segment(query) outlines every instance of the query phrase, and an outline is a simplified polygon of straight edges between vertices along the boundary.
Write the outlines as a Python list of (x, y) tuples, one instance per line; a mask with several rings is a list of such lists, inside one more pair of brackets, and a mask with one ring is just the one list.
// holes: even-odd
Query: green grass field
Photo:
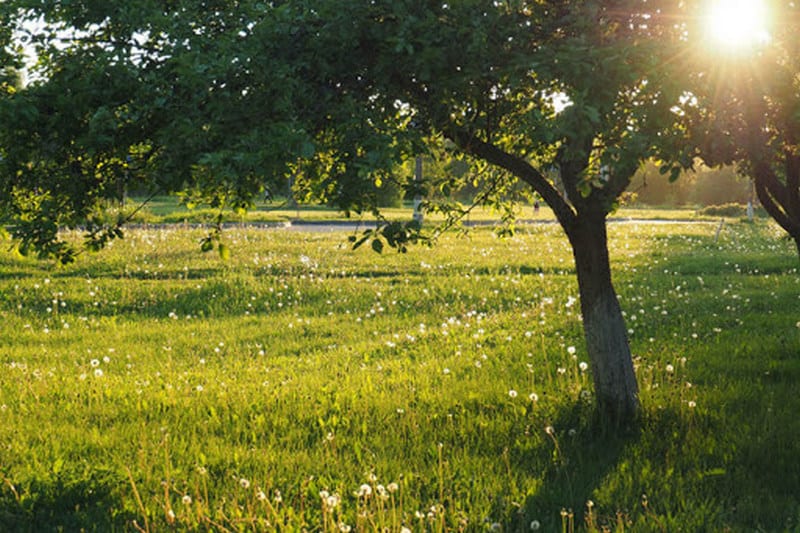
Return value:
[(444, 236), (435, 248), (415, 247), (404, 255), (348, 249), (345, 234), (300, 234), (273, 230), (229, 229), (222, 235), (232, 252), (229, 261), (198, 251), (202, 230), (163, 228), (130, 231), (108, 249), (64, 268), (15, 256), (4, 243), (0, 261), (0, 531), (489, 531), (800, 531), (800, 275), (793, 247), (771, 224), (730, 222), (716, 238), (717, 222), (687, 224), (622, 223), (610, 226), (615, 281), (628, 322), (644, 408), (640, 430), (619, 438), (593, 419), (591, 384), (580, 323), (573, 266), (565, 239), (555, 225), (528, 225), (512, 239), (498, 240), (489, 230), (477, 230), (468, 237)]

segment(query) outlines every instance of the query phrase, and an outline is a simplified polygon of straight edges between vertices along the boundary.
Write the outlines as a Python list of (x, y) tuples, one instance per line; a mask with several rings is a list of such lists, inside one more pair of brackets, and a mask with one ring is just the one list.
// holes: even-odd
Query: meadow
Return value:
[(572, 261), (565, 238), (554, 224), (529, 225), (507, 240), (481, 228), (466, 236), (444, 235), (434, 248), (414, 247), (406, 254), (350, 250), (344, 233), (310, 234), (241, 227), (224, 231), (230, 259), (198, 251), (204, 231), (167, 227), (132, 230), (105, 250), (64, 267), (15, 255), (4, 242), (0, 262), (0, 531), (800, 531), (800, 275), (797, 254), (771, 223), (731, 221), (717, 236), (718, 222), (612, 224), (609, 231), (615, 282), (627, 319), (644, 409), (638, 429), (619, 435), (595, 419)]

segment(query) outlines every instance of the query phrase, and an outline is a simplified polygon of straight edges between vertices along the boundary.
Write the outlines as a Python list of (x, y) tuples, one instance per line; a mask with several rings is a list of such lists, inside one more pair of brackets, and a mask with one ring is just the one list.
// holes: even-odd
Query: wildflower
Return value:
[(540, 522), (537, 520), (533, 520), (532, 522), (531, 520), (530, 527), (529, 525), (530, 530), (535, 531), (539, 530), (541, 526)]
[(239, 484), (240, 484), (242, 488), (247, 489), (250, 487), (250, 482), (248, 479), (244, 478), (240, 478), (239, 480)]
[(691, 399), (688, 403), (688, 407), (691, 408), (695, 408), (696, 406), (696, 402), (692, 400)]
[(328, 496), (325, 501), (326, 501), (327, 508), (332, 509), (336, 508), (339, 504), (341, 500), (340, 496), (338, 494), (334, 494), (329, 496)]
[(537, 402), (539, 398), (537, 393), (533, 392), (529, 395), (529, 399), (533, 402)]
[(587, 363), (583, 361), (579, 363), (579, 368), (581, 372), (584, 372), (588, 370), (588, 363)]
[(339, 529), (342, 533), (348, 533), (350, 532), (352, 528), (348, 525), (342, 522), (341, 521), (338, 525)]
[(182, 501), (184, 505), (189, 505), (192, 503), (192, 499), (190, 495), (187, 494), (182, 497)]
[(549, 434), (547, 435), (552, 435), (554, 434), (554, 430), (553, 426), (549, 425), (545, 427), (545, 433)]
[(282, 501), (282, 496), (281, 492), (277, 489), (274, 491), (274, 495), (273, 500), (277, 503), (281, 503)]
[(445, 375), (449, 375), (450, 374), (450, 370), (449, 368), (445, 368), (444, 367), (443, 372)]
[(392, 493), (396, 492), (399, 488), (398, 484), (395, 482), (390, 482), (387, 486), (388, 491), (391, 493)]
[(576, 353), (576, 349), (575, 346), (568, 346), (567, 349), (568, 354), (573, 355)]
[(591, 499), (586, 502), (586, 504), (587, 508), (591, 510), (594, 506), (595, 505), (593, 501)]
[(410, 529), (404, 526), (400, 528), (400, 533), (412, 533)]
[(90, 366), (94, 368), (98, 367), (100, 365), (100, 361), (97, 359), (92, 359), (90, 362)]
[(356, 493), (357, 498), (358, 497), (368, 497), (370, 496), (372, 492), (372, 488), (370, 485), (366, 484), (362, 484), (359, 488), (359, 489)]
[(102, 369), (98, 368), (97, 367), (94, 371), (95, 378), (96, 377), (101, 377), (103, 376), (103, 372)]
[(512, 399), (517, 397), (517, 391), (513, 389), (510, 389), (508, 395), (509, 393), (510, 398), (512, 398)]
[(502, 529), (502, 527), (500, 523), (496, 522), (491, 524), (490, 529), (492, 531), (501, 531)]
[(261, 490), (259, 490), (256, 495), (257, 499), (260, 501), (265, 501), (267, 498), (266, 494)]
[(671, 374), (674, 372), (674, 368), (672, 364), (667, 364), (665, 368), (666, 372), (670, 374)]

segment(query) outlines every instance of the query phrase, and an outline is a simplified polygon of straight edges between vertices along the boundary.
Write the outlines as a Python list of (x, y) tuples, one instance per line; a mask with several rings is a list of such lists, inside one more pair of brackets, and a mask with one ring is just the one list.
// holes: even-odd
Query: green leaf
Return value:
[(373, 239), (371, 245), (373, 250), (378, 253), (382, 253), (384, 246), (383, 242), (379, 239), (375, 238), (377, 239)]
[(218, 250), (220, 258), (224, 261), (228, 261), (230, 258), (230, 252), (229, 247), (222, 243), (220, 243), (218, 247)]

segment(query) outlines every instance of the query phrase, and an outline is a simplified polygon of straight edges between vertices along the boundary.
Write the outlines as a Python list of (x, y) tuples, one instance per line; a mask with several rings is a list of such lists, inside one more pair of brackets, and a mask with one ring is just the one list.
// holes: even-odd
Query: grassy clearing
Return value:
[(641, 432), (617, 439), (593, 421), (572, 263), (565, 240), (554, 225), (530, 226), (511, 240), (499, 240), (483, 229), (466, 238), (444, 237), (435, 249), (415, 248), (405, 255), (350, 252), (342, 234), (301, 234), (237, 228), (224, 234), (233, 254), (227, 263), (198, 251), (202, 230), (137, 230), (102, 253), (64, 268), (0, 253), (0, 531), (301, 530), (522, 531), (599, 530), (622, 531), (797, 531), (800, 523), (800, 419), (796, 386), (800, 373), (800, 277), (790, 243), (780, 239), (771, 224), (729, 223), (715, 242), (716, 223), (674, 224), (622, 223), (610, 227), (616, 283), (628, 320), (644, 408)]
[[(283, 200), (257, 204), (255, 208), (243, 214), (239, 214), (227, 211), (223, 213), (223, 220), (230, 223), (279, 223), (289, 221), (315, 222), (337, 220), (346, 220), (341, 211), (322, 206), (305, 205), (295, 208), (289, 207)], [(197, 208), (189, 209), (181, 205), (176, 197), (158, 196), (148, 201), (136, 214), (133, 220), (140, 223), (155, 224), (208, 223), (215, 222), (221, 211), (207, 208)], [(644, 208), (624, 207), (611, 216), (615, 219), (677, 220), (689, 220), (694, 221), (719, 219), (698, 214), (697, 210), (690, 208)], [(536, 211), (530, 206), (519, 205), (516, 210), (517, 217), (522, 221), (554, 221), (555, 217), (547, 205)], [(488, 208), (475, 208), (465, 220), (474, 222), (495, 221), (499, 219), (499, 214)], [(410, 205), (402, 208), (382, 208), (383, 215), (392, 220), (400, 219), (407, 220), (411, 218), (413, 211)], [(424, 219), (430, 224), (442, 223), (444, 216), (437, 214), (428, 214)], [(349, 219), (372, 222), (376, 219), (372, 214), (367, 213), (362, 216), (354, 215)], [(126, 205), (127, 210), (136, 209), (144, 199), (131, 198)]]

